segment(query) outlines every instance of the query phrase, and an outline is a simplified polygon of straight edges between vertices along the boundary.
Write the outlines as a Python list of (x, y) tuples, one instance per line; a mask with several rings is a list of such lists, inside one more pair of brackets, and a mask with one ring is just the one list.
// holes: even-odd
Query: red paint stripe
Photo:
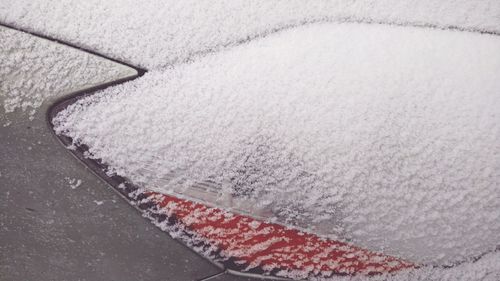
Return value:
[(158, 193), (147, 193), (148, 197), (165, 213), (175, 216), (177, 220), (209, 244), (217, 247), (225, 258), (231, 257), (250, 268), (259, 267), (267, 271), (277, 268), (290, 272), (303, 272), (314, 275), (327, 276), (334, 274), (366, 274), (389, 273), (408, 268), (414, 268), (414, 264), (389, 256), (373, 252), (342, 242), (322, 238), (310, 233), (306, 233), (277, 224), (262, 222), (247, 216), (229, 213), (220, 209)]

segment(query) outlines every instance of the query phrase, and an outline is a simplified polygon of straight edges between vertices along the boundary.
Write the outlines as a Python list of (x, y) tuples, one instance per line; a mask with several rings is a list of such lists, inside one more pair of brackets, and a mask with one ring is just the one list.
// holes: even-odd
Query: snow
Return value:
[[(196, 197), (193, 186), (208, 182), (217, 194), (212, 204), (244, 211), (321, 234), (350, 241), (357, 245), (424, 264), (453, 264), (495, 249), (498, 244), (500, 225), (500, 122), (498, 109), (500, 105), (500, 36), (474, 33), (370, 24), (316, 24), (285, 31), (183, 64), (146, 74), (142, 79), (126, 83), (81, 100), (60, 113), (54, 120), (57, 132), (89, 146), (89, 157), (103, 160), (115, 172), (142, 186), (159, 191)], [(499, 271), (500, 261), (494, 270)]]
[(75, 189), (79, 187), (82, 183), (82, 180), (80, 179), (65, 177), (65, 179), (68, 183), (71, 189)]
[[(115, 63), (75, 49), (8, 28), (0, 27), (0, 104), (6, 113), (17, 111), (25, 112), (28, 117), (32, 118), (44, 101), (62, 94), (69, 93), (87, 87), (100, 84), (124, 76), (127, 70)], [(10, 121), (6, 121), (3, 125), (8, 125)]]
[[(392, 276), (375, 276), (370, 278), (369, 281), (449, 281), (467, 281), (471, 280), (480, 281), (495, 281), (500, 280), (500, 272), (499, 268), (500, 260), (500, 253), (491, 253), (486, 255), (476, 262), (465, 263), (455, 267), (442, 269), (444, 268), (427, 266), (422, 268), (400, 273)], [(367, 278), (361, 277), (354, 278), (345, 278), (351, 281), (360, 280), (364, 280)]]
[[(48, 35), (150, 70), (143, 78), (107, 90), (71, 106), (56, 119), (57, 131), (90, 146), (91, 157), (101, 159), (115, 172), (149, 188), (211, 203), (331, 237), (347, 240), (364, 247), (427, 264), (447, 264), (462, 261), (493, 249), (498, 245), (500, 224), (499, 58), (499, 37), (476, 32), (500, 34), (500, 1), (419, 0), (241, 1), (135, 1), (18, 0), (0, 2), (0, 22)], [(54, 93), (53, 87), (70, 83), (71, 89), (89, 84), (86, 78), (101, 77), (91, 55), (83, 59), (48, 43), (35, 44), (30, 36), (20, 39), (7, 29), (0, 28), (0, 93), (4, 96), (4, 110), (9, 112), (21, 109), (33, 115), (37, 107)], [(430, 266), (388, 279), (403, 280), (500, 280), (500, 256), (499, 251), (446, 270)], [(317, 24), (326, 22), (385, 23), (407, 27), (355, 24)], [(58, 73), (71, 73), (82, 80), (58, 79), (47, 82)], [(20, 78), (16, 68), (35, 78), (31, 81)], [(48, 69), (37, 71), (35, 65), (48, 65)], [(439, 30), (450, 28), (465, 32)]]
[(99, 206), (105, 203), (103, 202), (105, 201), (94, 200), (93, 202), (97, 205)]
[(253, 38), (263, 36), (281, 29), (306, 23), (321, 21), (355, 21), (392, 23), (408, 25), (429, 25), (443, 28), (450, 27), (457, 27), (462, 29), (500, 33), (500, 2), (496, 0), (481, 0), (477, 1), (459, 0), (321, 0), (312, 1), (302, 0), (214, 0), (208, 1), (186, 0), (182, 1), (170, 0), (139, 1), (135, 0), (108, 1), (94, 0), (81, 1), (75, 0), (21, 0), (11, 1), (0, 1), (0, 21), (55, 37), (121, 60), (152, 69), (161, 67), (190, 58), (193, 54), (209, 52)]

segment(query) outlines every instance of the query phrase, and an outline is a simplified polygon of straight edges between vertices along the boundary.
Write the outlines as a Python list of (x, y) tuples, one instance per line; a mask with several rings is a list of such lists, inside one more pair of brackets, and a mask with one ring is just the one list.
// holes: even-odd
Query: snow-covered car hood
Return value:
[(112, 171), (142, 186), (168, 193), (176, 192), (202, 200), (189, 190), (193, 185), (209, 182), (216, 188), (212, 204), (239, 209), (311, 231), (351, 241), (356, 244), (418, 262), (451, 263), (494, 249), (498, 242), (500, 211), (499, 185), (500, 181), (499, 137), (500, 79), (499, 36), (408, 27), (358, 24), (318, 24), (287, 31), (157, 73), (148, 74), (144, 78), (81, 100), (55, 117), (56, 132), (69, 136), (77, 143), (89, 145), (89, 156), (107, 163)]

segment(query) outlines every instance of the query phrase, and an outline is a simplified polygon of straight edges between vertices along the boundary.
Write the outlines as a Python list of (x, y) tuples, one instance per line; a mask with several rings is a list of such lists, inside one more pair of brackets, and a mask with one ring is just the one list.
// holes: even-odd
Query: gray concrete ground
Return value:
[[(33, 121), (13, 119), (10, 126), (0, 128), (0, 280), (177, 280), (197, 280), (221, 270), (188, 249), (151, 224), (113, 190), (88, 170), (63, 147), (48, 129), (41, 109)], [(70, 183), (73, 179), (82, 181), (81, 185), (73, 189)]]

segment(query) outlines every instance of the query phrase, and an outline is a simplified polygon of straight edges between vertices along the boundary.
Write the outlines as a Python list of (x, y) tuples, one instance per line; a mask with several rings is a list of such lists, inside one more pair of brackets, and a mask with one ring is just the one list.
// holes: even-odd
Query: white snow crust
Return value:
[(315, 21), (357, 21), (391, 23), (410, 25), (430, 25), (442, 28), (457, 27), (462, 29), (500, 33), (500, 1), (496, 0), (337, 0), (202, 0), (151, 0), (147, 1), (129, 0), (110, 1), (94, 0), (0, 0), (0, 21), (20, 27), (39, 32), (94, 50), (117, 59), (152, 69), (168, 65), (174, 62), (186, 60), (194, 54), (207, 52), (251, 38), (257, 37), (287, 27)]
[[(192, 186), (201, 183), (211, 183), (217, 195), (213, 203), (226, 207), (241, 209), (284, 223), (325, 235), (350, 241), (357, 245), (425, 264), (453, 264), (495, 249), (500, 239), (500, 51), (500, 36), (474, 33), (370, 24), (318, 24), (289, 30), (183, 64), (147, 74), (141, 79), (112, 88), (79, 101), (60, 113), (55, 120), (56, 131), (89, 146), (89, 157), (101, 159), (115, 172), (142, 186), (168, 193), (177, 192), (195, 197)], [(493, 259), (500, 261), (500, 255), (494, 254)], [(500, 271), (500, 262), (493, 270)]]

